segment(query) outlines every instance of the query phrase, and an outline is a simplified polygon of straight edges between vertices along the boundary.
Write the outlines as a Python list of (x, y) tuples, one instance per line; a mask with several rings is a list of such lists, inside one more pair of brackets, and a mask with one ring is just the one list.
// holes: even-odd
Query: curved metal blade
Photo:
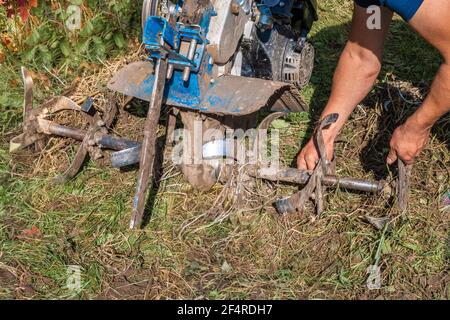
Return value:
[(314, 135), (315, 142), (319, 152), (320, 160), (321, 158), (320, 165), (322, 166), (323, 174), (327, 175), (332, 173), (330, 169), (330, 163), (328, 159), (326, 148), (323, 136), (322, 130), (332, 124), (336, 122), (339, 117), (338, 113), (334, 113), (328, 115), (318, 123)]

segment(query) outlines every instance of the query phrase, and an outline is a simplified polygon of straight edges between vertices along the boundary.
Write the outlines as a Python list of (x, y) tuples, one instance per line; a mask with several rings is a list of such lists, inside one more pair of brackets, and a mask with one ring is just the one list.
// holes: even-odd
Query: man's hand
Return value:
[(429, 140), (431, 129), (427, 128), (422, 128), (411, 124), (407, 121), (404, 125), (402, 125), (395, 130), (391, 139), (390, 144), (390, 149), (389, 153), (387, 157), (387, 164), (391, 165), (399, 158), (406, 164), (413, 164), (414, 160), (420, 153), (424, 148)]
[[(317, 164), (319, 157), (318, 151), (314, 143), (313, 139), (310, 140), (301, 151), (297, 157), (297, 165), (298, 169), (303, 170), (314, 170)], [(325, 141), (327, 153), (328, 160), (331, 161), (333, 157), (334, 151), (334, 145), (333, 141), (328, 141), (330, 142)]]

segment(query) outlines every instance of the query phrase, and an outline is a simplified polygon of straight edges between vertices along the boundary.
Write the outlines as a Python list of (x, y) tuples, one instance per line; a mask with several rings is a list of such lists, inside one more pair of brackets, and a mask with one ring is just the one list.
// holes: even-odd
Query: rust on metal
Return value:
[(412, 165), (406, 165), (403, 161), (399, 159), (398, 162), (398, 171), (397, 188), (398, 206), (402, 213), (406, 213), (408, 205), (409, 196), (410, 182), (410, 178), (412, 170)]
[(136, 188), (136, 192), (133, 203), (132, 217), (130, 223), (130, 228), (133, 229), (140, 225), (142, 221), (147, 197), (147, 192), (149, 188), (150, 176), (153, 172), (156, 150), (157, 126), (159, 121), (167, 71), (167, 59), (158, 59), (156, 63), (155, 72), (155, 84), (152, 91), (152, 95), (144, 128), (144, 138), (142, 143), (139, 169)]
[(315, 169), (311, 175), (305, 187), (301, 190), (290, 197), (279, 200), (276, 204), (276, 208), (280, 214), (302, 212), (306, 203), (312, 196), (314, 194), (316, 209), (316, 215), (319, 216), (322, 214), (324, 208), (323, 201), (323, 194), (324, 192), (322, 184), (323, 177), (328, 174), (331, 174), (331, 169), (323, 139), (322, 130), (331, 124), (337, 121), (338, 117), (338, 114), (330, 114), (320, 121), (315, 130), (314, 135), (314, 140), (318, 148), (320, 157)]

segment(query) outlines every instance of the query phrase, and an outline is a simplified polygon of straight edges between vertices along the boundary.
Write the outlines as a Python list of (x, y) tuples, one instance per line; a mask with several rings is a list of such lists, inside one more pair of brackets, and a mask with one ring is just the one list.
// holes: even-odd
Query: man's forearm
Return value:
[(441, 66), (431, 87), (431, 89), (427, 97), (415, 113), (407, 120), (407, 124), (418, 130), (430, 130), (436, 121), (446, 113), (450, 111), (450, 66), (447, 62), (441, 65)]
[(360, 47), (355, 43), (349, 42), (346, 46), (341, 56), (334, 76), (330, 98), (322, 114), (323, 117), (331, 113), (339, 113), (339, 120), (324, 132), (325, 139), (329, 141), (334, 141), (334, 140), (354, 109), (366, 96), (370, 91), (379, 73), (380, 67), (380, 63), (377, 57), (370, 51)]

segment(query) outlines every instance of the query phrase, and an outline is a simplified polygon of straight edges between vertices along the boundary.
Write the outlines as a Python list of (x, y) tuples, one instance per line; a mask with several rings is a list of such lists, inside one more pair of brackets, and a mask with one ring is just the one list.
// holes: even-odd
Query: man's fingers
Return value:
[(299, 170), (307, 170), (307, 164), (305, 160), (303, 155), (301, 153), (297, 158), (297, 166)]
[(407, 155), (407, 156), (400, 157), (400, 158), (406, 165), (410, 165), (414, 164), (414, 157), (412, 156)]
[(308, 156), (305, 156), (305, 160), (307, 165), (307, 170), (314, 170), (317, 164), (318, 160), (319, 159), (315, 157), (310, 155), (306, 155)]
[(398, 158), (397, 154), (395, 150), (391, 148), (387, 157), (387, 164), (390, 165), (394, 163)]

